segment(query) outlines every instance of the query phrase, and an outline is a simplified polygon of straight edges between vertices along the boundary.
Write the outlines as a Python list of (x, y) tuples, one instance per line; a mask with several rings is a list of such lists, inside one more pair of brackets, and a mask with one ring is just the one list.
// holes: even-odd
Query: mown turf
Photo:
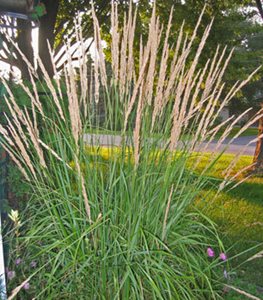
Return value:
[[(254, 254), (263, 250), (263, 178), (257, 177), (251, 177), (246, 182), (242, 183), (233, 189), (229, 189), (217, 195), (215, 191), (209, 191), (203, 190), (203, 194), (197, 202), (197, 206), (201, 209), (213, 220), (217, 223), (219, 228), (223, 235), (226, 247), (229, 249), (228, 253), (231, 263), (235, 270), (229, 283), (242, 289), (256, 296), (263, 300), (263, 258), (259, 258), (252, 261), (246, 262), (246, 260)], [(234, 156), (229, 154), (225, 154), (218, 160), (213, 169), (207, 174), (213, 178), (222, 179), (227, 166)], [(252, 161), (252, 157), (248, 156), (241, 156), (232, 174), (249, 165)], [(240, 295), (235, 292), (230, 292), (226, 294), (225, 299), (248, 299)], [(208, 153), (198, 166), (197, 171), (201, 172), (209, 159), (210, 155)], [(244, 175), (241, 174), (234, 184), (242, 180)], [(251, 249), (251, 251), (246, 250)]]
[[(89, 129), (85, 130), (87, 134), (92, 133), (110, 135), (121, 135), (121, 131), (118, 131), (106, 130), (102, 128), (98, 130), (97, 127), (95, 130)], [(254, 127), (250, 127), (240, 134), (240, 137), (251, 136), (257, 136), (258, 132), (258, 129)], [(230, 133), (229, 132), (228, 138), (232, 138), (233, 137), (239, 132), (240, 128), (241, 127), (237, 126), (233, 128), (232, 129)], [(225, 128), (221, 130), (216, 134), (215, 138), (220, 138), (223, 133), (225, 129)], [(159, 137), (162, 135), (158, 134), (152, 134), (152, 137)], [(189, 136), (186, 137), (189, 138)], [(184, 137), (181, 138), (184, 139)]]
[[(240, 182), (248, 175), (247, 170), (239, 175), (227, 189), (218, 194), (216, 193), (217, 187), (223, 179), (228, 166), (235, 157), (233, 154), (223, 154), (206, 174), (209, 183), (207, 189), (203, 189), (198, 200), (196, 202), (196, 207), (201, 210), (217, 224), (223, 238), (228, 253), (227, 254), (233, 270), (228, 283), (234, 286), (242, 289), (258, 297), (263, 299), (263, 258), (258, 258), (247, 263), (246, 260), (263, 249), (263, 177), (251, 177), (241, 184)], [(192, 163), (200, 159), (195, 172), (199, 174), (204, 170), (211, 159), (211, 154), (200, 154), (196, 153), (189, 160), (189, 169)], [(252, 156), (241, 156), (232, 170), (230, 174), (234, 175), (241, 170), (252, 164)], [(103, 147), (99, 150), (100, 155), (107, 159), (114, 153), (118, 153), (118, 147), (109, 155), (109, 148)], [(247, 299), (235, 292), (230, 291), (226, 293), (225, 298), (229, 300), (236, 299)], [(240, 184), (234, 188), (231, 188), (238, 183)], [(215, 188), (210, 189), (214, 184)]]
[[(251, 177), (233, 189), (229, 188), (219, 194), (216, 194), (216, 185), (220, 184), (225, 174), (227, 167), (234, 157), (232, 154), (223, 154), (214, 165), (206, 174), (210, 183), (201, 193), (196, 203), (196, 207), (201, 210), (217, 224), (221, 232), (230, 262), (232, 266), (233, 272), (230, 276), (229, 284), (244, 290), (256, 296), (260, 299), (263, 299), (263, 257), (247, 262), (246, 259), (263, 250), (263, 177)], [(233, 175), (251, 164), (252, 160), (252, 156), (241, 156), (231, 173)], [(100, 155), (106, 160), (113, 154), (118, 155), (119, 148), (117, 147), (110, 151), (108, 147), (101, 147), (96, 153)], [(202, 154), (196, 169), (196, 173), (201, 173), (204, 169), (211, 158), (211, 154)], [(226, 292), (225, 299), (229, 300), (244, 299), (248, 299), (235, 292)], [(232, 186), (243, 180), (245, 174), (240, 174)], [(190, 159), (189, 164), (199, 158), (200, 154), (196, 153), (193, 158)], [(94, 154), (94, 149), (87, 146), (87, 150), (90, 154)], [(210, 189), (215, 183), (215, 189)]]
[[(257, 136), (258, 132), (258, 129), (254, 127), (251, 127), (245, 130), (245, 131), (241, 133), (240, 137), (251, 136)], [(228, 138), (232, 138), (233, 137), (239, 132), (240, 128), (239, 126), (232, 128), (231, 132), (229, 133)], [(222, 130), (221, 130), (217, 133), (216, 137), (220, 137), (223, 134), (224, 130), (223, 128)]]

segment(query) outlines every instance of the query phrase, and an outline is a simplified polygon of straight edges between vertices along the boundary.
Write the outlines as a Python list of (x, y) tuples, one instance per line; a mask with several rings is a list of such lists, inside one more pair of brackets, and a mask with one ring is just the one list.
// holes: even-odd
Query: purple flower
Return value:
[(7, 276), (8, 280), (12, 280), (15, 276), (16, 275), (15, 271), (8, 270), (7, 272)]
[(208, 257), (214, 257), (215, 255), (214, 250), (212, 248), (208, 247), (207, 249), (207, 253)]
[(18, 258), (15, 260), (15, 264), (18, 265), (22, 262), (22, 259), (21, 258)]
[(228, 260), (227, 259), (227, 255), (224, 253), (220, 253), (219, 258), (224, 261)]
[(37, 264), (37, 262), (36, 261), (32, 261), (30, 264), (31, 269), (32, 268), (35, 268)]
[(24, 289), (27, 290), (31, 287), (30, 286), (29, 282), (26, 282), (23, 286)]

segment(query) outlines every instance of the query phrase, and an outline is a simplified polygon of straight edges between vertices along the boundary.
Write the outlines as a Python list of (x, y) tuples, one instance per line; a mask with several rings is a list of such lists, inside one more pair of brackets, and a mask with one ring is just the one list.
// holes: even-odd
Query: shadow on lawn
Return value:
[[(249, 181), (241, 183), (238, 186), (234, 187), (240, 181), (233, 181), (233, 183), (223, 192), (227, 195), (234, 198), (238, 198), (246, 201), (250, 203), (253, 203), (259, 205), (263, 207), (263, 179), (261, 178), (255, 178), (254, 180), (260, 181), (258, 182), (253, 182)], [(218, 187), (223, 180), (215, 177), (209, 177), (207, 184), (204, 189), (207, 190), (211, 190), (217, 191)], [(253, 180), (253, 177), (252, 179), (249, 180)]]
[[(263, 207), (263, 181), (262, 183), (248, 182), (244, 182), (239, 185), (235, 188), (233, 189), (227, 190), (224, 192), (232, 197), (242, 197), (242, 199), (248, 201), (248, 202), (257, 204)], [(235, 184), (238, 183), (237, 181)]]
[[(228, 250), (229, 257), (236, 257), (230, 261), (234, 271), (232, 275), (231, 284), (240, 288), (256, 296), (260, 299), (263, 299), (263, 282), (262, 278), (263, 262), (262, 258), (246, 262), (246, 260), (263, 249), (262, 247), (263, 239), (262, 233), (263, 225), (263, 179), (258, 177), (252, 177), (246, 182), (242, 183), (232, 190), (230, 187), (217, 196), (214, 202), (209, 201), (215, 194), (222, 179), (213, 176), (207, 178), (207, 184), (203, 189), (207, 196), (205, 203), (201, 203), (210, 218), (215, 221), (221, 230), (223, 240), (225, 246)], [(230, 300), (239, 299), (243, 299), (240, 295), (232, 291), (226, 295), (225, 299)], [(232, 187), (239, 182), (235, 181), (231, 185)], [(213, 192), (210, 195), (209, 191)]]

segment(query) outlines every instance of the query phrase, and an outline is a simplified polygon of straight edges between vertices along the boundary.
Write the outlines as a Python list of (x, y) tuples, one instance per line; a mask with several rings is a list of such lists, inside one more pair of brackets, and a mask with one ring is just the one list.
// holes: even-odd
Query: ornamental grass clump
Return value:
[[(19, 169), (25, 181), (29, 183), (32, 195), (21, 221), (18, 237), (11, 244), (17, 256), (29, 263), (35, 261), (34, 275), (24, 272), (17, 285), (30, 277), (30, 281), (23, 295), (24, 299), (114, 299), (217, 299), (221, 296), (224, 277), (219, 260), (211, 260), (207, 255), (207, 248), (212, 247), (219, 253), (225, 253), (216, 229), (216, 225), (200, 212), (194, 209), (194, 203), (203, 188), (209, 188), (209, 179), (206, 175), (220, 155), (217, 150), (231, 129), (240, 119), (231, 117), (219, 125), (216, 121), (221, 110), (253, 75), (243, 82), (236, 83), (230, 91), (224, 92), (223, 76), (232, 53), (218, 47), (215, 53), (202, 69), (197, 66), (212, 24), (208, 25), (196, 47), (196, 36), (202, 18), (202, 14), (191, 37), (184, 35), (184, 24), (179, 31), (174, 46), (169, 43), (172, 12), (165, 30), (158, 20), (154, 5), (148, 33), (148, 40), (140, 43), (139, 50), (135, 45), (136, 12), (129, 11), (121, 27), (118, 17), (117, 6), (113, 3), (111, 15), (111, 62), (106, 62), (103, 52), (99, 25), (93, 9), (95, 55), (93, 64), (89, 64), (80, 26), (76, 25), (76, 37), (79, 47), (79, 63), (76, 69), (69, 50), (63, 72), (59, 75), (54, 62), (54, 79), (49, 78), (42, 63), (38, 60), (44, 78), (37, 78), (32, 67), (31, 87), (19, 83), (29, 99), (29, 107), (20, 107), (7, 83), (3, 80), (8, 93), (4, 100), (7, 104), (6, 125), (0, 125), (1, 143)], [(200, 176), (194, 170), (202, 158), (202, 152), (196, 153), (201, 148), (204, 152), (223, 128), (222, 136), (215, 145), (215, 150)], [(218, 190), (228, 185), (230, 172), (226, 171), (226, 175)], [(262, 115), (258, 114), (251, 123)], [(38, 92), (41, 86), (41, 98)]]

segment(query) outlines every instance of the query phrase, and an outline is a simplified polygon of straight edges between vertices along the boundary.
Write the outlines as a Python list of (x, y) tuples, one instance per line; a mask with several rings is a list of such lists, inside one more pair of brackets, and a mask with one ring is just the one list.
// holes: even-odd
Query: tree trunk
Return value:
[[(257, 142), (253, 160), (254, 165), (253, 168), (254, 172), (259, 173), (263, 171), (263, 137), (260, 137)], [(262, 135), (263, 133), (263, 118), (262, 116), (259, 120), (258, 131), (258, 136)], [(261, 109), (263, 109), (263, 103), (261, 103)]]
[[(262, 173), (263, 171), (263, 138), (260, 138), (257, 142), (256, 149), (254, 155), (253, 161), (254, 165), (253, 169), (255, 173)], [(261, 0), (255, 0), (259, 13), (263, 21), (263, 9)], [(263, 133), (263, 118), (262, 116), (259, 120), (258, 131), (258, 136), (262, 135)], [(263, 103), (261, 103), (261, 109), (263, 109)]]
[[(39, 38), (38, 42), (39, 46), (39, 55), (44, 65), (49, 76), (53, 77), (54, 73), (49, 52), (48, 45), (48, 41), (52, 49), (54, 45), (54, 40), (55, 38), (54, 31), (59, 5), (59, 0), (42, 0), (46, 7), (47, 14), (41, 17), (40, 19), (39, 34)], [(18, 39), (17, 37), (18, 46), (29, 62), (33, 65), (34, 63), (34, 59), (32, 43), (32, 35), (31, 22), (25, 20), (17, 19), (18, 25), (21, 29), (18, 33)], [(19, 54), (16, 65), (20, 69), (22, 78), (23, 79), (29, 80), (30, 78), (28, 66), (24, 59)], [(43, 76), (41, 72), (38, 68), (38, 73), (40, 77)]]
[(263, 21), (263, 9), (261, 0), (256, 0), (256, 5), (258, 9), (260, 15)]
[[(42, 2), (45, 4), (46, 8), (47, 14), (40, 18), (39, 37), (39, 56), (42, 61), (43, 65), (45, 66), (46, 70), (50, 77), (53, 77), (54, 73), (54, 72), (51, 61), (51, 57), (49, 52), (48, 43), (50, 44), (52, 50), (53, 49), (55, 36), (54, 31), (57, 16), (59, 5), (59, 0), (43, 0)], [(40, 69), (38, 69), (38, 74), (42, 77), (42, 73)]]
[[(26, 20), (18, 19), (17, 18), (17, 22), (18, 28), (21, 28), (18, 33), (17, 43), (19, 48), (31, 65), (34, 65), (34, 60), (32, 42), (32, 35), (31, 22)], [(20, 54), (16, 54), (18, 55), (17, 62), (16, 66), (20, 69), (22, 78), (23, 80), (25, 79), (30, 80), (28, 65)]]

